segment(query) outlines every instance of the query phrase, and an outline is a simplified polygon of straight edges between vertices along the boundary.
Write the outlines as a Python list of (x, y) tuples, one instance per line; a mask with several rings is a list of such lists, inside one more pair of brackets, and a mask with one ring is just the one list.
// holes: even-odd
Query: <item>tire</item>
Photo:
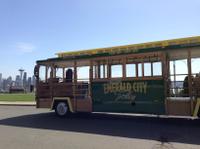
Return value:
[(65, 102), (58, 102), (56, 105), (55, 110), (56, 114), (60, 117), (64, 117), (65, 116), (69, 113), (69, 109), (67, 103)]

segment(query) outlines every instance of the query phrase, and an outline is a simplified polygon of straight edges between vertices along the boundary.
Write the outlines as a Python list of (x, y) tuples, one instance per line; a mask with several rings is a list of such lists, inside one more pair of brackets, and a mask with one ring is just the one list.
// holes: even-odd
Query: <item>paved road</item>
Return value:
[(160, 149), (158, 148), (166, 149), (200, 149), (200, 120), (172, 119), (143, 117), (107, 115), (101, 114), (82, 114), (72, 115), (67, 118), (59, 118), (47, 110), (39, 110), (32, 107), (16, 106), (0, 106), (0, 149)]

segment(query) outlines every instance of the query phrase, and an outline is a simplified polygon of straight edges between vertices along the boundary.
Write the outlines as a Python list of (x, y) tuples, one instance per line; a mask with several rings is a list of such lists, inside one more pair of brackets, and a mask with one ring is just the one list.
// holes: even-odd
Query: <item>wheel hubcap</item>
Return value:
[(68, 109), (66, 104), (63, 102), (59, 103), (58, 102), (57, 109), (57, 113), (62, 116), (66, 114)]

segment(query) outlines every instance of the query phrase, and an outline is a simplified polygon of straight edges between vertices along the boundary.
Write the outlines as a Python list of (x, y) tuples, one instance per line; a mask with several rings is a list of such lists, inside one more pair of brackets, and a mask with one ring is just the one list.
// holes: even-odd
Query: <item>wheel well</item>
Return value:
[(52, 109), (53, 111), (56, 107), (56, 106), (59, 102), (63, 102), (67, 104), (68, 108), (69, 107), (68, 102), (67, 100), (54, 100)]

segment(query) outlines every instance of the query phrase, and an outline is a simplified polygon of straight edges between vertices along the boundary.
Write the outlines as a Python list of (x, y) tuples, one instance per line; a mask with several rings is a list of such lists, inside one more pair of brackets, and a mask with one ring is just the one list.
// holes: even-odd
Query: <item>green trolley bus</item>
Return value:
[(121, 46), (87, 50), (57, 53), (57, 57), (44, 60), (38, 60), (34, 70), (36, 81), (36, 103), (37, 108), (49, 108), (53, 110), (60, 116), (64, 116), (71, 112), (73, 113), (80, 112), (106, 112), (129, 113), (139, 113), (163, 115), (197, 116), (200, 103), (199, 99), (200, 91), (200, 41), (200, 37), (185, 38), (161, 41)]

